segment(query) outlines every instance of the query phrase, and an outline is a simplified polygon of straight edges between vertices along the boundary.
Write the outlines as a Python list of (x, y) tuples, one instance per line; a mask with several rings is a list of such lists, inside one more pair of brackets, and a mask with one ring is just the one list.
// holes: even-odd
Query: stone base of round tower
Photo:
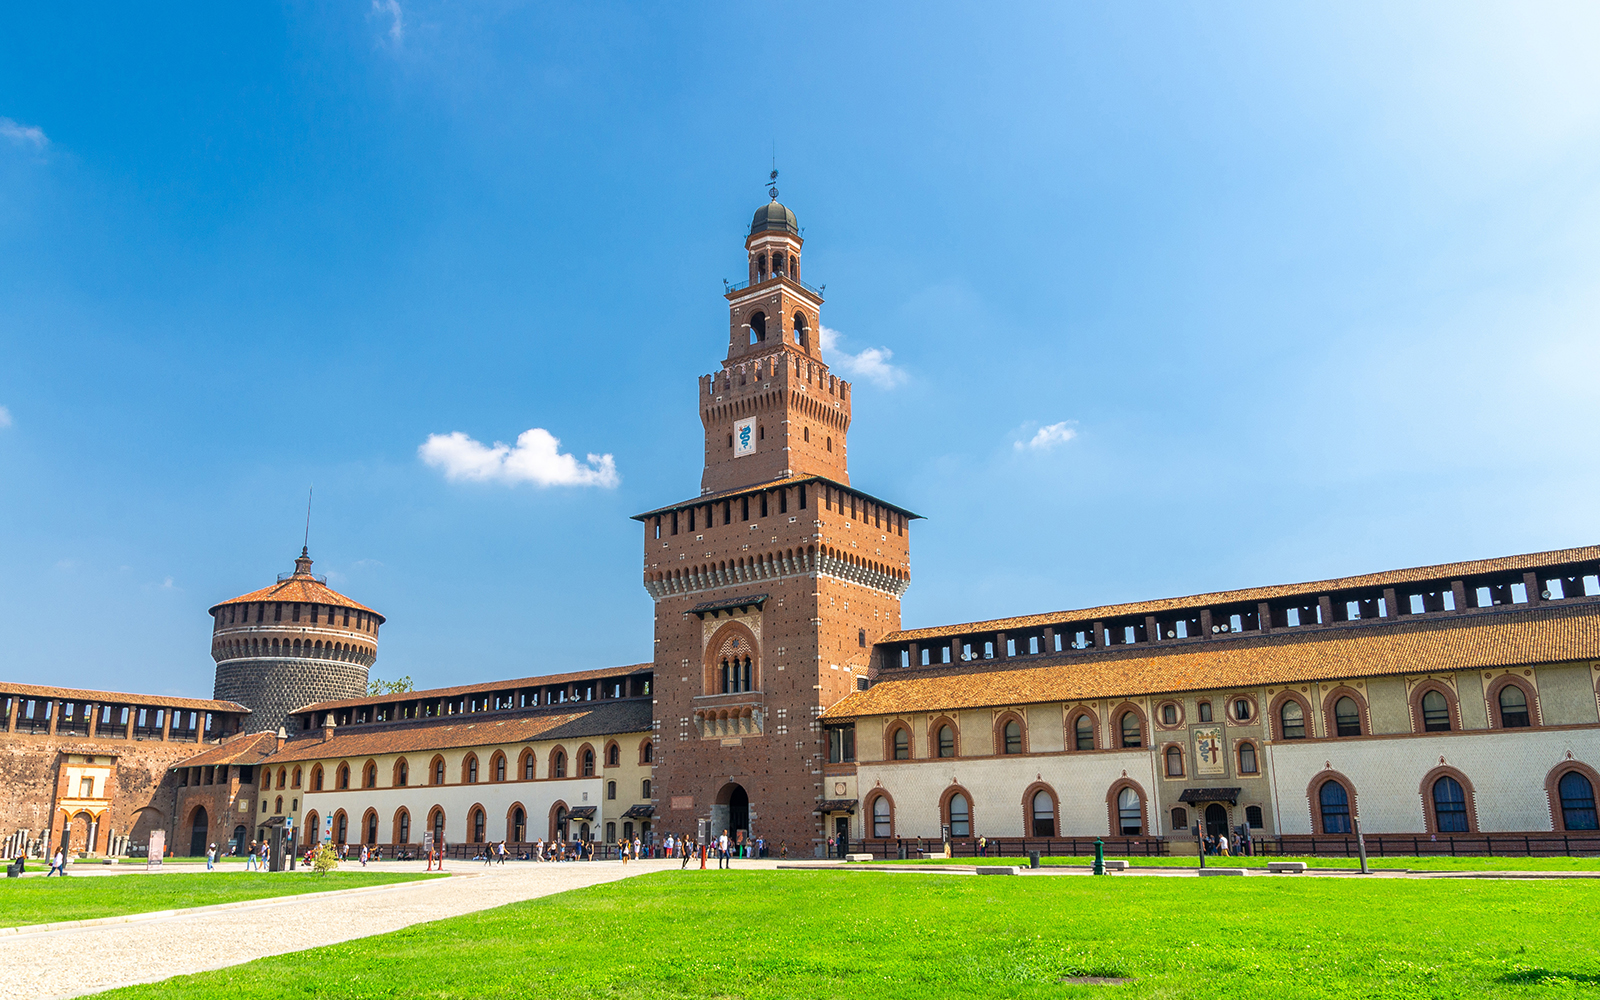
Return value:
[(253, 712), (244, 721), (245, 732), (274, 731), (286, 724), (286, 717), (296, 709), (315, 702), (366, 697), (369, 667), (355, 663), (309, 659), (237, 659), (218, 663), (213, 698), (237, 702)]

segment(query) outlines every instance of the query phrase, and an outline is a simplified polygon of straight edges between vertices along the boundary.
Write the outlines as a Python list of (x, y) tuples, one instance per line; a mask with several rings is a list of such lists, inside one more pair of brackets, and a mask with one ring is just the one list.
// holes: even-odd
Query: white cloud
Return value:
[(404, 25), (403, 12), (398, 0), (372, 0), (372, 14), (379, 17), (386, 16), (391, 19), (387, 32), (389, 41), (398, 46), (404, 39)]
[(49, 141), (42, 129), (36, 126), (27, 126), (6, 117), (0, 117), (0, 136), (19, 145), (30, 145), (36, 149), (42, 149), (48, 145)]
[(884, 388), (894, 388), (907, 380), (908, 374), (903, 368), (889, 363), (894, 353), (888, 348), (868, 348), (854, 354), (844, 351), (840, 345), (840, 335), (837, 331), (825, 326), (820, 326), (820, 346), (825, 353), (824, 362), (832, 358), (830, 363), (833, 368), (841, 369), (856, 378), (863, 378)]
[(540, 486), (588, 486), (615, 487), (619, 482), (613, 455), (588, 454), (585, 462), (579, 462), (573, 455), (559, 453), (559, 440), (543, 428), (533, 428), (521, 433), (513, 447), (498, 441), (490, 448), (460, 432), (432, 435), (417, 449), (425, 464), (443, 469), (447, 479), (511, 483), (530, 482)]
[(1077, 436), (1077, 431), (1066, 421), (1040, 427), (1028, 442), (1019, 441), (1015, 442), (1015, 449), (1047, 450), (1072, 440)]
[(6, 428), (12, 426), (12, 417), (8, 409), (4, 406), (0, 406), (0, 429)]

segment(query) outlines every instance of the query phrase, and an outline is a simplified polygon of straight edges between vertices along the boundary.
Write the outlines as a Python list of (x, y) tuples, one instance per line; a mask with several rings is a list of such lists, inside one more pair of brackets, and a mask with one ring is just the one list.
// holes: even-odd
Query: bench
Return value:
[(1022, 869), (1017, 866), (987, 866), (981, 865), (976, 867), (976, 872), (981, 875), (1021, 875)]
[(1274, 861), (1268, 863), (1268, 869), (1270, 873), (1302, 873), (1307, 870), (1307, 866), (1305, 862), (1292, 861)]
[(1247, 870), (1243, 868), (1229, 868), (1207, 867), (1199, 870), (1199, 875), (1204, 876), (1244, 876), (1248, 874)]
[(1129, 865), (1128, 861), (1121, 859), (1105, 859), (1103, 863), (1106, 870), (1111, 871), (1124, 871), (1128, 869)]
[(846, 855), (845, 859), (847, 863), (851, 863), (872, 862), (874, 859), (874, 855), (870, 853), (855, 853)]

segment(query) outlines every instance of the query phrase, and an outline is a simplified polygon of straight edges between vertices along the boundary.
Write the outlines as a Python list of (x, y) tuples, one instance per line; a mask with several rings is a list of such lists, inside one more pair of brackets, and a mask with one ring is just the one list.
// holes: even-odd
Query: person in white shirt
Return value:
[(718, 868), (731, 868), (730, 856), (730, 839), (725, 829), (719, 837), (717, 842), (718, 848)]

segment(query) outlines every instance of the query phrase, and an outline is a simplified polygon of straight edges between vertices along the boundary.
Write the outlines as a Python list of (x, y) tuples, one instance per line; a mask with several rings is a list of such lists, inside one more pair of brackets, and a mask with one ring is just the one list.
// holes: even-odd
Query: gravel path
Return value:
[[(450, 878), (262, 901), (124, 923), (9, 936), (0, 941), (0, 1000), (42, 1000), (83, 995), (122, 986), (151, 982), (400, 929), (408, 926), (678, 866), (676, 861), (643, 861), (625, 865), (615, 862), (484, 865), (462, 862)], [(383, 863), (382, 871), (422, 870), (422, 864)], [(135, 892), (138, 875), (123, 875)]]

